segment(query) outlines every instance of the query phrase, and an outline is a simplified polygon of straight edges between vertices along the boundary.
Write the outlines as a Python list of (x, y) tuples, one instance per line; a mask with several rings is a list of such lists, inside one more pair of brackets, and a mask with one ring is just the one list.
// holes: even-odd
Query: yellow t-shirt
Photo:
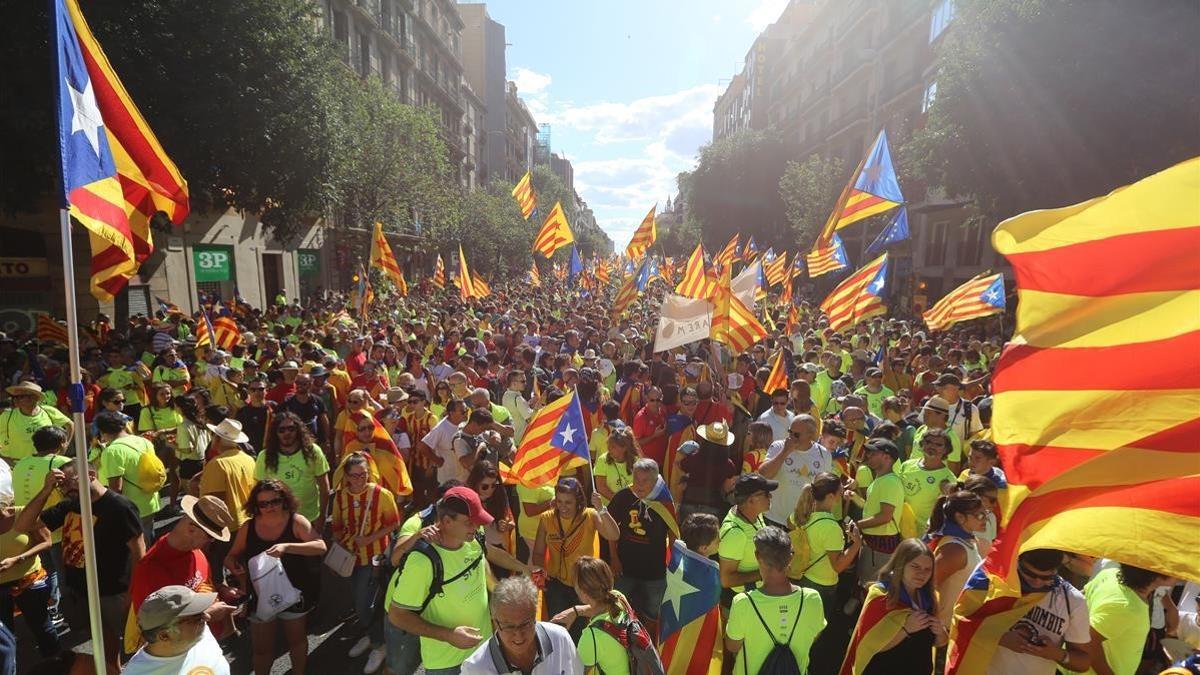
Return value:
[(569, 587), (574, 587), (574, 563), (583, 556), (599, 557), (599, 545), (596, 524), (596, 511), (589, 506), (570, 521), (560, 518), (556, 509), (551, 509), (540, 516), (540, 527), (544, 530), (547, 561), (545, 568), (549, 576), (557, 579)]
[(230, 513), (234, 515), (239, 526), (249, 518), (243, 508), (255, 483), (254, 475), (255, 467), (255, 460), (239, 448), (225, 451), (205, 464), (201, 477), (199, 489), (201, 496), (216, 493), (223, 493), (223, 498)]
[[(11, 528), (6, 532), (0, 535), (0, 560), (22, 555), (29, 547), (29, 535)], [(41, 568), (39, 556), (34, 555), (29, 557), (21, 563), (14, 566), (0, 573), (0, 584), (5, 584), (19, 580)], [(14, 518), (20, 514), (24, 507), (15, 507)]]

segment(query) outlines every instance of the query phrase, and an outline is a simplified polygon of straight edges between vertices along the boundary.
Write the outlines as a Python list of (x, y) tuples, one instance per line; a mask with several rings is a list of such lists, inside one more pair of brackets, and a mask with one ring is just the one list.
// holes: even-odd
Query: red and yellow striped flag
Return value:
[(68, 332), (65, 325), (55, 320), (48, 314), (38, 314), (36, 318), (36, 337), (39, 342), (56, 342), (64, 345), (68, 345)]
[(549, 259), (555, 251), (575, 241), (573, 234), (571, 230), (560, 202), (556, 202), (552, 210), (544, 222), (533, 244), (533, 252), (538, 253)]
[(764, 276), (768, 287), (776, 286), (784, 282), (787, 278), (787, 274), (789, 270), (788, 261), (786, 252), (775, 255), (771, 255), (773, 251), (768, 251), (768, 255), (763, 267)]
[(600, 260), (596, 263), (594, 275), (597, 281), (602, 284), (608, 284), (611, 280), (610, 272), (608, 263), (604, 260)]
[(638, 296), (637, 278), (641, 274), (640, 269), (627, 274), (614, 300), (611, 314), (614, 319), (619, 318), (628, 308)]
[(443, 259), (440, 253), (436, 257), (434, 276), (432, 278), (432, 283), (437, 289), (442, 290), (445, 288), (446, 278), (445, 268)]
[(626, 254), (633, 260), (639, 260), (656, 240), (657, 236), (656, 221), (655, 217), (657, 205), (654, 205), (634, 233), (632, 238), (627, 247)]
[(216, 345), (221, 349), (228, 351), (241, 342), (241, 333), (237, 323), (231, 314), (228, 309), (222, 309), (215, 320), (212, 321), (212, 327)]
[(675, 293), (693, 299), (706, 299), (711, 297), (715, 290), (716, 284), (716, 276), (705, 266), (703, 244), (697, 244), (697, 246), (687, 261), (682, 279), (676, 288)]
[[(865, 672), (868, 664), (902, 629), (913, 609), (910, 604), (902, 601), (894, 606), (889, 604), (887, 591), (881, 584), (877, 583), (870, 586), (840, 670), (838, 675), (860, 675)], [(925, 597), (922, 607), (932, 606), (932, 597)], [(929, 655), (932, 659), (932, 646)]]
[(536, 196), (533, 190), (531, 176), (531, 172), (527, 171), (514, 188), (511, 194), (515, 199), (519, 207), (523, 217), (528, 220), (536, 208), (537, 204)]
[(200, 311), (200, 317), (196, 322), (196, 329), (195, 333), (196, 339), (195, 347), (207, 347), (211, 348), (216, 344), (215, 339), (215, 330), (206, 312)]
[(541, 287), (540, 274), (536, 262), (531, 262), (531, 266), (529, 274), (529, 284), (534, 287)]
[(515, 455), (509, 475), (503, 477), (507, 483), (518, 483), (526, 487), (533, 488), (556, 484), (562, 469), (588, 465), (590, 457), (582, 410), (575, 391), (571, 391), (542, 407), (531, 419)]
[(793, 304), (789, 306), (785, 327), (785, 335), (791, 336), (799, 332), (800, 322), (799, 308)]
[(475, 297), (482, 298), (489, 296), (491, 293), (489, 284), (478, 273), (471, 276)]
[(866, 319), (886, 312), (881, 295), (886, 282), (888, 254), (886, 253), (864, 266), (838, 285), (821, 304), (820, 308), (829, 319), (829, 326), (837, 331), (856, 324)]
[(1196, 555), (1194, 535), (1200, 526), (1200, 327), (1200, 158), (1194, 158), (1102, 197), (1064, 208), (1030, 212), (1002, 222), (993, 234), (993, 245), (1013, 266), (1019, 298), (1015, 334), (998, 360), (994, 381), (993, 435), (1009, 480), (1001, 533), (987, 561), (998, 576), (1012, 580), (1018, 551), (1049, 547), (1113, 559), (1180, 578), (1200, 580), (1200, 556)]
[(397, 261), (384, 234), (382, 223), (376, 222), (371, 243), (369, 261), (370, 267), (375, 267), (382, 270), (400, 292), (400, 295), (407, 295), (407, 285)]
[(743, 352), (751, 346), (766, 337), (767, 331), (754, 315), (753, 311), (732, 293), (730, 268), (724, 268), (713, 297), (714, 308), (712, 314), (710, 333), (711, 339), (724, 343), (736, 354)]
[(101, 301), (111, 301), (154, 250), (149, 221), (158, 212), (163, 210), (174, 224), (182, 224), (189, 211), (187, 185), (134, 104), (91, 31), (80, 10), (77, 0), (57, 0), (54, 4), (59, 96), (59, 144), (61, 149), (63, 193), (71, 216), (87, 227), (92, 248), (91, 291)]
[(1001, 313), (1005, 310), (1005, 292), (1002, 274), (985, 275), (981, 274), (963, 284), (949, 293), (922, 315), (931, 331), (943, 330), (956, 323)]
[(461, 244), (459, 245), (459, 256), (460, 266), (458, 278), (458, 283), (460, 290), (460, 299), (464, 302), (473, 297), (479, 297), (476, 293), (467, 262)]
[(789, 391), (789, 383), (786, 365), (784, 361), (785, 350), (780, 348), (777, 353), (773, 362), (770, 373), (763, 386), (762, 389), (768, 396), (773, 396), (778, 390)]
[(736, 258), (739, 239), (739, 236), (736, 232), (718, 255), (713, 259), (713, 267), (719, 270), (725, 267), (731, 267)]

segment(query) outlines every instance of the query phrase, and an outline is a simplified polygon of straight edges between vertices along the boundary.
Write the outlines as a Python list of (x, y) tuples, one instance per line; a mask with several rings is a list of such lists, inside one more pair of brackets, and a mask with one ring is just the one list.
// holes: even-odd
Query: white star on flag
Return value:
[(67, 79), (66, 84), (71, 98), (72, 114), (72, 134), (82, 131), (96, 154), (100, 156), (99, 141), (99, 129), (103, 128), (103, 118), (97, 106), (90, 78), (82, 92), (78, 91)]
[(882, 277), (878, 277), (871, 285), (869, 290), (873, 293), (877, 293), (883, 288), (885, 281)]
[(566, 445), (571, 444), (576, 430), (572, 428), (569, 422), (563, 427), (563, 430), (559, 434), (563, 439), (563, 444)]
[(684, 575), (684, 561), (680, 560), (678, 566), (673, 570), (668, 569), (666, 590), (663, 603), (672, 605), (676, 617), (681, 616), (683, 597), (699, 592), (699, 589), (686, 582)]

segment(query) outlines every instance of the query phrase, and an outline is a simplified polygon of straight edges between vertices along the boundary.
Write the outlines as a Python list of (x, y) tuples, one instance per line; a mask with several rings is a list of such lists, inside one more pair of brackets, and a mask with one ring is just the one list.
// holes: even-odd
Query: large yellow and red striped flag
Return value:
[(769, 250), (764, 259), (763, 272), (767, 287), (775, 286), (782, 283), (786, 280), (789, 269), (786, 252), (778, 254), (774, 254), (773, 250)]
[(533, 189), (531, 176), (531, 172), (527, 171), (524, 175), (518, 182), (512, 191), (512, 195), (515, 199), (519, 207), (523, 217), (528, 220), (532, 214), (536, 209), (537, 203), (536, 196)]
[(986, 275), (982, 274), (969, 280), (949, 293), (922, 315), (931, 331), (943, 330), (956, 323), (1001, 313), (1005, 310), (1005, 294), (1003, 274)]
[(556, 202), (553, 208), (543, 224), (533, 243), (533, 252), (538, 253), (547, 258), (551, 257), (555, 251), (575, 241), (573, 234), (571, 230), (560, 202)]
[(39, 342), (56, 342), (64, 345), (68, 345), (68, 333), (67, 328), (64, 324), (57, 321), (48, 314), (38, 314), (36, 318), (36, 337)]
[(766, 337), (767, 331), (754, 315), (753, 311), (749, 308), (732, 292), (730, 268), (722, 269), (722, 275), (713, 295), (713, 307), (710, 330), (711, 339), (724, 343), (736, 354), (743, 352), (751, 346)]
[(407, 295), (407, 285), (397, 261), (384, 234), (382, 223), (376, 221), (369, 256), (369, 266), (381, 269), (392, 282), (401, 295)]
[(634, 233), (626, 249), (627, 256), (635, 261), (641, 258), (657, 238), (656, 219), (656, 212), (657, 204), (650, 210)]
[(787, 369), (784, 360), (785, 350), (781, 348), (777, 351), (768, 377), (763, 385), (762, 390), (769, 396), (773, 396), (778, 390), (788, 391), (790, 383), (788, 377)]
[(491, 294), (490, 286), (482, 276), (478, 274), (474, 274), (471, 278), (475, 295), (479, 298), (484, 298)]
[(820, 308), (829, 319), (829, 326), (837, 331), (854, 325), (866, 319), (885, 313), (886, 309), (882, 299), (882, 293), (886, 283), (888, 254), (885, 253), (878, 258), (864, 266), (842, 282), (831, 292), (821, 304)]
[(508, 483), (518, 483), (529, 488), (534, 488), (556, 484), (562, 469), (588, 465), (590, 457), (581, 406), (575, 392), (572, 391), (540, 408), (530, 421), (515, 454), (512, 466), (504, 480)]
[(716, 280), (715, 275), (705, 266), (703, 244), (697, 244), (697, 246), (687, 261), (682, 279), (676, 288), (675, 293), (693, 299), (705, 299), (710, 298), (715, 290)]
[(460, 290), (460, 299), (464, 302), (473, 297), (480, 297), (476, 293), (471, 274), (461, 244), (459, 246), (459, 262), (460, 260), (458, 279), (458, 283)]
[(88, 229), (92, 251), (91, 291), (98, 299), (109, 302), (153, 251), (149, 220), (159, 211), (165, 212), (173, 223), (182, 224), (189, 210), (187, 185), (129, 96), (82, 16), (77, 0), (56, 0), (54, 32), (57, 52), (58, 114), (63, 199), (71, 215)]
[(1099, 198), (1068, 207), (1027, 213), (1001, 223), (993, 235), (993, 245), (1013, 266), (1019, 298), (1015, 335), (998, 360), (994, 381), (993, 435), (1008, 474), (1008, 499), (1003, 508), (1003, 533), (989, 559), (997, 573), (1009, 579), (1018, 550), (1051, 547), (1117, 560), (1177, 577), (1200, 580), (1200, 557), (1196, 556), (1193, 535), (1200, 527), (1200, 351), (1200, 160), (1194, 158)]
[(431, 281), (432, 283), (437, 289), (442, 290), (445, 288), (446, 278), (445, 267), (443, 259), (440, 253), (439, 253), (436, 258), (434, 274)]
[(736, 232), (724, 247), (713, 260), (713, 266), (718, 270), (727, 267), (731, 267), (737, 255), (739, 236)]

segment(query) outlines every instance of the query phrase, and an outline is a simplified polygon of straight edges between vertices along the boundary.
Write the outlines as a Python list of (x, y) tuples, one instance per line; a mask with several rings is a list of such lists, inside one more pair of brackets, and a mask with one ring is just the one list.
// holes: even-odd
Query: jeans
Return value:
[(50, 593), (50, 610), (52, 614), (58, 614), (61, 600), (61, 591), (59, 583), (59, 578), (63, 565), (61, 542), (53, 544), (50, 548), (43, 551), (40, 555), (41, 564), (47, 573), (47, 583)]
[(49, 657), (58, 653), (60, 649), (58, 636), (51, 619), (48, 604), (50, 597), (50, 589), (46, 580), (41, 580), (14, 597), (11, 592), (13, 584), (0, 585), (0, 623), (15, 632), (14, 617), (14, 605), (20, 608), (25, 621), (37, 642), (39, 653), (44, 657)]
[(377, 619), (374, 609), (378, 599), (379, 586), (375, 566), (369, 565), (355, 565), (350, 577), (356, 616), (360, 625), (365, 629), (372, 646), (379, 646), (384, 644), (383, 626)]
[(419, 666), (421, 660), (419, 639), (417, 635), (408, 633), (393, 625), (390, 620), (385, 619), (383, 627), (386, 645), (386, 665), (391, 675), (413, 675)]
[(459, 675), (461, 671), (461, 666), (456, 666), (456, 667), (436, 669), (426, 669), (425, 671), (426, 675)]
[(642, 620), (657, 621), (659, 616), (666, 585), (666, 578), (648, 580), (634, 578), (624, 575), (615, 581), (615, 588), (626, 596), (635, 611)]
[(16, 639), (12, 631), (5, 624), (0, 624), (0, 675), (16, 675)]

